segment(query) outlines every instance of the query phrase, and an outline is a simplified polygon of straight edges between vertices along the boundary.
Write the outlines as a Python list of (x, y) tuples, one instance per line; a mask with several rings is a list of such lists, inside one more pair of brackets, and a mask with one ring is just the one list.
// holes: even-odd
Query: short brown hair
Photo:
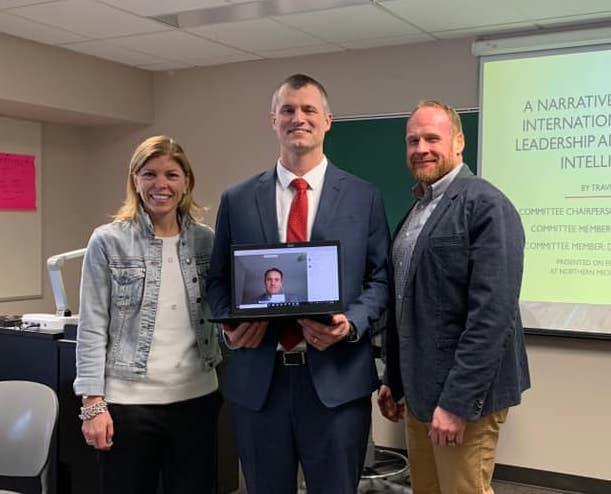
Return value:
[(279, 91), (280, 91), (282, 87), (286, 85), (293, 89), (299, 89), (306, 86), (311, 85), (317, 88), (321, 95), (324, 110), (328, 113), (330, 113), (330, 106), (328, 102), (328, 95), (323, 85), (318, 81), (310, 76), (303, 74), (293, 74), (285, 79), (274, 92), (272, 97), (271, 112), (275, 112), (277, 104)]
[(271, 268), (266, 270), (264, 274), (264, 280), (266, 280), (268, 274), (272, 272), (276, 272), (280, 274), (281, 279), (283, 279), (283, 273), (279, 268), (273, 267)]
[(437, 100), (420, 100), (415, 106), (412, 110), (408, 119), (418, 110), (422, 108), (431, 107), (440, 109), (445, 112), (451, 122), (454, 135), (463, 133), (461, 120), (456, 110), (452, 107), (441, 102)]

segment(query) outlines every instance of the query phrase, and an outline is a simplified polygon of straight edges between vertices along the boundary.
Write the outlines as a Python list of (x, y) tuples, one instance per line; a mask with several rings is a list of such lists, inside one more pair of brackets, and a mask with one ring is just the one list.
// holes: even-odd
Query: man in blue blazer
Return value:
[(291, 211), (300, 191), (296, 190), (300, 178), (307, 184), (307, 240), (339, 240), (341, 245), (344, 312), (333, 316), (330, 325), (300, 318), (298, 326), (302, 333), (296, 346), (279, 342), (288, 325), (266, 321), (243, 323), (236, 327), (225, 326), (223, 336), (232, 350), (222, 386), (223, 395), (232, 405), (238, 447), (249, 494), (288, 494), (296, 492), (298, 463), (302, 465), (309, 493), (349, 494), (356, 492), (364, 459), (371, 416), (371, 394), (379, 385), (371, 350), (369, 330), (388, 302), (387, 261), (389, 235), (381, 195), (372, 185), (335, 167), (323, 154), (324, 135), (330, 128), (332, 118), (323, 85), (310, 77), (299, 74), (287, 78), (273, 95), (271, 121), (280, 145), (280, 157), (275, 167), (229, 188), (223, 193), (217, 219), (216, 234), (208, 278), (208, 299), (214, 316), (227, 316), (230, 306), (230, 270), (229, 249), (232, 244), (285, 242), (289, 236)]
[[(425, 101), (416, 106), (407, 123), (407, 145), (408, 165), (417, 182), (413, 190), (417, 200), (395, 232), (392, 250), (393, 293), (386, 341), (387, 363), (385, 382), (378, 395), (379, 408), (388, 419), (397, 420), (404, 414), (414, 494), (490, 494), (499, 429), (506, 417), (508, 408), (520, 402), (522, 392), (530, 386), (528, 367), (518, 303), (522, 274), (524, 235), (519, 215), (508, 199), (488, 182), (473, 175), (462, 161), (464, 139), (459, 116), (452, 108), (435, 101)], [(405, 396), (405, 407), (396, 401)]]

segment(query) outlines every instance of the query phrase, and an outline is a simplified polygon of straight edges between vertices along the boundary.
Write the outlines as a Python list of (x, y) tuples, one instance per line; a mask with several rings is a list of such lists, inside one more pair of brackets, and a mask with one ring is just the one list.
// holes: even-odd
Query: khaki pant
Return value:
[(414, 494), (493, 494), (491, 483), (495, 462), (495, 456), (500, 426), (506, 419), (508, 409), (503, 409), (481, 418), (474, 422), (468, 422), (465, 430), (463, 444), (443, 447), (434, 446), (428, 436), (430, 424), (419, 421), (406, 407), (405, 420), (409, 461), (411, 470), (411, 483)]

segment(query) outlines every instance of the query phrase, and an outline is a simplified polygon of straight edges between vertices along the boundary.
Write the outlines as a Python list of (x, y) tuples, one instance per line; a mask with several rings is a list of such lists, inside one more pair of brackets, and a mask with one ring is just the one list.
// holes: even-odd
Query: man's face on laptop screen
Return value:
[(265, 274), (265, 287), (267, 294), (271, 294), (270, 295), (282, 293), (283, 286), (282, 283), (282, 273), (276, 270), (268, 270)]

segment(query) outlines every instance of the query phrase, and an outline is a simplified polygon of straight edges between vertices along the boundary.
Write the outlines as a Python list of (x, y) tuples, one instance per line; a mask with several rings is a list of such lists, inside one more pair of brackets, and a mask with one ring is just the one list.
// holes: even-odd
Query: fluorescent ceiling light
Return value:
[(260, 0), (246, 3), (233, 4), (159, 16), (155, 16), (151, 18), (178, 28), (191, 28), (200, 26), (262, 18), (272, 16), (280, 16), (299, 13), (304, 13), (338, 8), (357, 5), (370, 4), (370, 0)]

